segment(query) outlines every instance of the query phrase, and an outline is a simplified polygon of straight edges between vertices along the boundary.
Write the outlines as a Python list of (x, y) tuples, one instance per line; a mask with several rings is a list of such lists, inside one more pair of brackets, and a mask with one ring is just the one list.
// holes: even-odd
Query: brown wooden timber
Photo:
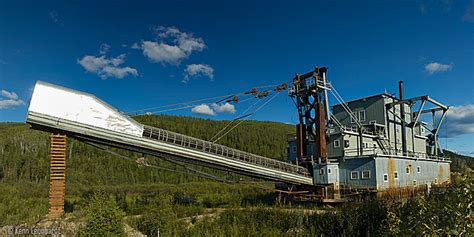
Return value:
[(300, 123), (296, 125), (296, 135), (297, 153), (296, 155), (298, 162), (302, 162), (305, 152), (306, 147), (304, 146), (305, 142), (304, 140), (305, 138), (305, 131), (302, 124)]
[(64, 198), (65, 192), (66, 170), (66, 157), (67, 137), (62, 134), (50, 134), (50, 179), (49, 202), (49, 218), (57, 218), (61, 216), (64, 212)]
[(316, 116), (317, 123), (316, 132), (316, 150), (315, 154), (325, 160), (328, 156), (327, 155), (326, 132), (326, 124), (325, 117), (324, 104), (319, 101), (315, 104)]

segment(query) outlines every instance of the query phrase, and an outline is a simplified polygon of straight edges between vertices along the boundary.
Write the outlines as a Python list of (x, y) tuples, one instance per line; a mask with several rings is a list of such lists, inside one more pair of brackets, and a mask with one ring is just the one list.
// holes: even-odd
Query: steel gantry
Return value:
[(292, 99), (298, 111), (299, 123), (296, 127), (297, 151), (297, 164), (307, 167), (310, 170), (312, 170), (312, 162), (320, 163), (327, 159), (326, 134), (326, 124), (331, 119), (330, 115), (327, 90), (330, 90), (330, 85), (326, 78), (327, 67), (315, 67), (313, 71), (300, 75), (298, 74), (294, 77), (292, 85), (289, 90), (289, 95)]
[[(401, 97), (399, 101), (393, 102), (387, 105), (387, 111), (391, 111), (390, 108), (398, 105), (402, 108), (404, 107), (401, 105), (406, 105), (410, 106), (412, 113), (410, 116), (412, 116), (412, 122), (408, 123), (406, 121), (404, 118), (405, 114), (403, 112), (401, 117), (396, 117), (402, 122), (402, 126), (406, 126), (412, 128), (412, 129), (419, 124), (420, 117), (424, 114), (431, 113), (432, 119), (432, 128), (429, 128), (426, 124), (420, 123), (424, 127), (431, 133), (428, 136), (428, 143), (431, 147), (431, 156), (437, 156), (443, 153), (438, 137), (440, 128), (449, 109), (449, 107), (426, 95), (424, 96), (420, 96), (408, 99), (404, 99)], [(413, 108), (417, 102), (422, 101), (417, 111), (414, 111)], [(432, 107), (426, 109), (427, 103), (431, 103)], [(441, 115), (438, 115), (438, 112), (441, 112)]]

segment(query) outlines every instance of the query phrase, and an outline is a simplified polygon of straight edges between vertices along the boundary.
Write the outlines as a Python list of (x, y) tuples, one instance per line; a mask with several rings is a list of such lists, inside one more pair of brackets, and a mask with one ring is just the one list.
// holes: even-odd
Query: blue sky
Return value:
[[(397, 92), (397, 82), (404, 79), (407, 97), (428, 94), (454, 108), (448, 117), (448, 138), (441, 141), (444, 146), (468, 154), (474, 152), (474, 1), (432, 1), (260, 1), (148, 1), (99, 1), (46, 1), (0, 1), (0, 121), (24, 121), (28, 103), (35, 81), (41, 80), (92, 93), (123, 111), (127, 111), (246, 91), (255, 86), (276, 84), (289, 81), (295, 74), (310, 71), (314, 65), (329, 67), (328, 77), (346, 100), (384, 92)], [(282, 93), (253, 116), (252, 119), (297, 123), (297, 118), (294, 107), (288, 97)], [(188, 115), (214, 119), (230, 119), (245, 110), (251, 101), (230, 107), (208, 107), (214, 116), (192, 113), (192, 108), (167, 112), (171, 114)]]

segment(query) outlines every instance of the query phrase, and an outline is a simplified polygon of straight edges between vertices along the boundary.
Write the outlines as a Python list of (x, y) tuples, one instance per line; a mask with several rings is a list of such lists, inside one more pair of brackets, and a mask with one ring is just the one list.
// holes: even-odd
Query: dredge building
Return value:
[[(300, 122), (297, 126), (297, 137), (290, 139), (288, 143), (288, 160), (292, 163), (312, 168), (314, 185), (321, 187), (320, 194), (326, 198), (337, 199), (346, 195), (363, 192), (394, 193), (428, 189), (433, 185), (447, 185), (450, 181), (450, 161), (444, 158), (438, 139), (438, 132), (449, 107), (442, 104), (428, 96), (423, 96), (407, 99), (403, 99), (403, 81), (399, 83), (400, 97), (384, 93), (346, 102), (338, 99), (340, 103), (332, 106), (332, 111), (329, 111), (327, 92), (333, 90), (334, 98), (340, 98), (335, 90), (325, 78), (326, 68), (316, 68), (314, 72), (295, 77), (293, 86), (288, 92), (294, 100), (300, 114)], [(421, 118), (427, 118), (430, 114), (432, 119), (430, 126)]]

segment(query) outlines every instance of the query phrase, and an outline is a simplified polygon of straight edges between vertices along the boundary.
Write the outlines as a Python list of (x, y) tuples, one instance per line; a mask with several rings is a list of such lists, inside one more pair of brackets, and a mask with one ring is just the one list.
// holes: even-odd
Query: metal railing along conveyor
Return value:
[(232, 171), (249, 176), (270, 180), (295, 184), (313, 184), (313, 179), (305, 168), (231, 148), (203, 140), (157, 128), (142, 125), (99, 99), (92, 95), (39, 81), (36, 83), (28, 110), (27, 121), (33, 128), (50, 132), (59, 132), (78, 139), (140, 152), (153, 155), (162, 155), (175, 158), (185, 162), (198, 164), (220, 169)]
[(143, 136), (149, 138), (188, 148), (190, 149), (202, 151), (220, 156), (237, 160), (269, 168), (276, 169), (287, 172), (306, 176), (310, 176), (308, 172), (305, 168), (287, 163), (257, 155), (231, 148), (221, 145), (203, 140), (162, 129), (146, 126), (145, 125)]

